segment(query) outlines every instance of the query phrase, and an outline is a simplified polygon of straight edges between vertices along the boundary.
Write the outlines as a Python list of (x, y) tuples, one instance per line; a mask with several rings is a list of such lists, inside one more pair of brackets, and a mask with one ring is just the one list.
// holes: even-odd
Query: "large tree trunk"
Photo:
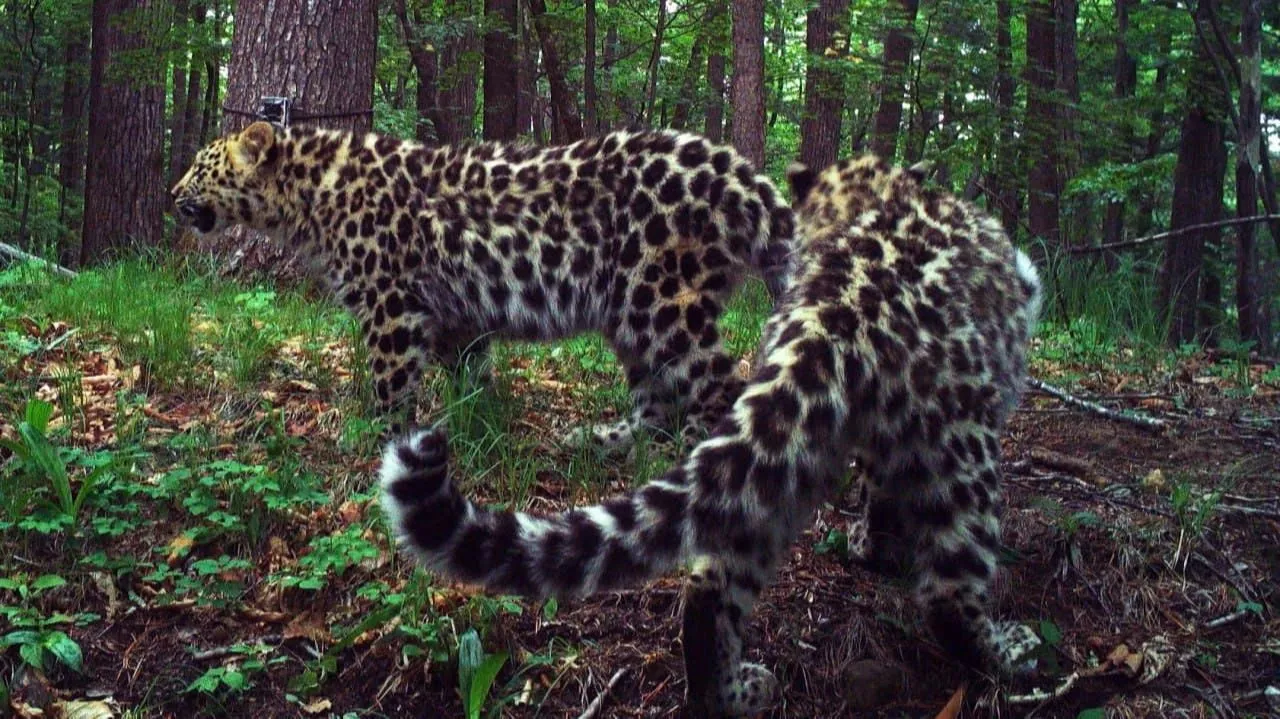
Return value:
[[(1261, 67), (1261, 0), (1241, 0), (1240, 94), (1239, 111), (1240, 121), (1235, 173), (1238, 217), (1250, 217), (1258, 214), (1258, 191), (1261, 172), (1261, 107), (1260, 103)], [(1263, 322), (1258, 291), (1258, 256), (1256, 244), (1256, 225), (1248, 223), (1238, 227), (1236, 254), (1236, 304), (1240, 340), (1254, 342), (1258, 349), (1265, 349), (1271, 334)]]
[(919, 0), (897, 0), (897, 4), (890, 2), (887, 7), (887, 20), (888, 29), (883, 52), (883, 72), (879, 90), (880, 100), (873, 124), (872, 151), (892, 161), (895, 155), (902, 114), (905, 91), (905, 70), (910, 59), (915, 22), (918, 12)]
[(518, 25), (517, 0), (484, 0), (485, 18), (483, 86), (484, 120), (483, 137), (487, 140), (514, 140), (518, 133), (516, 110), (518, 48), (515, 35)]
[(529, 6), (543, 55), (543, 61), (551, 91), (553, 121), (552, 138), (553, 143), (563, 144), (582, 139), (582, 125), (577, 111), (575, 94), (568, 84), (555, 41), (557, 34), (548, 17), (544, 0), (529, 0)]
[[(1215, 222), (1221, 219), (1226, 155), (1223, 126), (1220, 118), (1227, 101), (1206, 49), (1202, 43), (1188, 75), (1187, 112), (1182, 125), (1177, 162), (1175, 168), (1170, 229), (1174, 230), (1198, 224)], [(1200, 303), (1214, 293), (1214, 282), (1206, 281), (1204, 262), (1205, 248), (1217, 245), (1222, 234), (1220, 227), (1168, 238), (1160, 274), (1159, 299), (1160, 307), (1169, 317), (1169, 344), (1174, 347), (1204, 339), (1205, 327), (1201, 326)], [(1211, 8), (1207, 0), (1200, 0), (1195, 13), (1197, 22), (1207, 22)]]
[[(1136, 89), (1137, 77), (1137, 64), (1128, 51), (1127, 34), (1129, 27), (1130, 10), (1137, 5), (1137, 0), (1114, 0), (1114, 12), (1116, 20), (1115, 55), (1113, 63), (1114, 83), (1114, 95), (1121, 104), (1132, 98)], [(1108, 244), (1122, 241), (1126, 201), (1122, 198), (1108, 202), (1102, 228), (1101, 243)], [(1121, 125), (1115, 141), (1117, 146), (1115, 157), (1120, 162), (1127, 163), (1133, 160), (1133, 126), (1131, 120), (1125, 117), (1120, 120)], [(1114, 270), (1116, 266), (1116, 257), (1113, 251), (1106, 251), (1104, 259), (1108, 268)]]
[(122, 13), (153, 12), (150, 0), (94, 0), (93, 15), (87, 178), (79, 264), (88, 264), (105, 260), (118, 248), (126, 246), (148, 247), (157, 245), (161, 236), (166, 199), (163, 171), (163, 137), (164, 83), (158, 72), (130, 66), (121, 58), (150, 46), (155, 40), (123, 30), (119, 21)]
[[(61, 186), (59, 222), (67, 226), (72, 220), (68, 212), (68, 195), (78, 195), (83, 191), (85, 175), (85, 115), (88, 84), (85, 69), (89, 56), (89, 43), (77, 29), (68, 32), (64, 53), (64, 71), (60, 115), (59, 179)], [(70, 258), (63, 257), (64, 262)]]
[(723, 142), (726, 59), (723, 50), (728, 44), (728, 31), (729, 19), (726, 0), (712, 0), (708, 7), (707, 26), (710, 48), (707, 60), (707, 104), (704, 121), (704, 134), (714, 142)]
[(801, 125), (800, 162), (815, 168), (824, 167), (837, 160), (843, 109), (844, 90), (839, 69), (833, 66), (834, 60), (827, 57), (828, 49), (834, 57), (842, 57), (847, 50), (849, 0), (822, 0), (807, 14), (806, 45), (808, 57), (805, 88), (805, 112)]
[[(303, 0), (241, 0), (237, 3), (231, 61), (228, 70), (227, 107), (234, 111), (226, 120), (226, 131), (239, 131), (254, 119), (244, 114), (256, 112), (261, 96), (276, 95), (291, 98), (296, 124), (309, 124), (367, 133), (371, 127), (377, 25), (376, 0), (330, 0), (321, 4)], [(329, 115), (318, 119), (300, 119), (306, 115)]]
[(1027, 118), (1025, 132), (1028, 154), (1032, 160), (1028, 174), (1028, 205), (1030, 232), (1053, 247), (1058, 245), (1061, 184), (1059, 174), (1060, 163), (1057, 102), (1055, 13), (1052, 0), (1029, 0), (1027, 7), (1026, 51), (1028, 59), (1027, 70)]
[(763, 0), (736, 0), (732, 7), (733, 62), (732, 99), (733, 116), (732, 129), (732, 142), (739, 152), (759, 168), (764, 168), (765, 101), (764, 94), (764, 62), (763, 49), (765, 16)]
[(1012, 12), (1010, 0), (997, 0), (996, 58), (997, 70), (995, 93), (998, 133), (997, 159), (995, 164), (996, 186), (993, 199), (1005, 230), (1011, 234), (1015, 233), (1019, 225), (1020, 207), (1018, 183), (1017, 143), (1014, 132), (1013, 113), (1015, 90), (1015, 79), (1012, 67), (1012, 41), (1011, 26)]

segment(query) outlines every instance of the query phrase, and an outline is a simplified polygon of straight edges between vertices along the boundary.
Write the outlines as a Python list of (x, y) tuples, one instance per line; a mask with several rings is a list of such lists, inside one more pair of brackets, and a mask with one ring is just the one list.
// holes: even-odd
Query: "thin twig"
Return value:
[(1168, 424), (1163, 420), (1129, 411), (1120, 411), (1111, 409), (1091, 401), (1080, 398), (1066, 391), (1035, 378), (1028, 377), (1027, 381), (1029, 385), (1039, 391), (1052, 396), (1065, 403), (1112, 420), (1130, 423), (1147, 429), (1164, 430)]
[(628, 671), (629, 667), (623, 667), (614, 673), (601, 693), (588, 705), (586, 709), (579, 717), (579, 719), (594, 719), (601, 715), (607, 697), (621, 679)]
[(1280, 220), (1280, 214), (1267, 214), (1241, 218), (1234, 218), (1213, 222), (1196, 224), (1130, 240), (1071, 248), (1068, 250), (1072, 254), (1088, 254), (1108, 250), (1138, 246), (1203, 230), (1251, 223), (1270, 222)]
[(1237, 621), (1244, 618), (1249, 614), (1249, 610), (1239, 610), (1213, 620), (1209, 621), (1204, 624), (1204, 628), (1209, 629), (1215, 629)]
[(202, 661), (224, 657), (238, 652), (246, 646), (263, 645), (276, 645), (282, 641), (282, 634), (269, 634), (259, 638), (252, 643), (244, 642), (238, 642), (230, 645), (193, 652), (192, 659)]
[(56, 273), (69, 278), (75, 278), (78, 273), (53, 262), (29, 253), (6, 243), (0, 242), (0, 253), (16, 259), (39, 263)]

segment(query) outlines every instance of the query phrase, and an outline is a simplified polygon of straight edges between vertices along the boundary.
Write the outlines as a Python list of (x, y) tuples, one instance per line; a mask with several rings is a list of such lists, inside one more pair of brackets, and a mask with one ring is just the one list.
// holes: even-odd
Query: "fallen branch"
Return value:
[(628, 667), (623, 667), (614, 673), (601, 693), (588, 705), (586, 709), (579, 717), (579, 719), (594, 719), (601, 715), (606, 699), (619, 681), (628, 671)]
[(1144, 428), (1162, 431), (1166, 428), (1167, 424), (1164, 420), (1128, 411), (1113, 410), (1094, 402), (1080, 398), (1064, 390), (1035, 378), (1027, 377), (1028, 385), (1040, 392), (1054, 397), (1065, 403), (1109, 419), (1133, 424)]
[(1069, 253), (1074, 254), (1083, 254), (1094, 253), (1114, 249), (1133, 247), (1168, 239), (1208, 229), (1218, 228), (1250, 223), (1272, 222), (1280, 220), (1280, 214), (1267, 214), (1241, 218), (1235, 218), (1207, 223), (1196, 224), (1135, 239), (1089, 246), (1070, 248)]
[(239, 642), (230, 645), (193, 652), (191, 657), (197, 661), (202, 661), (224, 657), (232, 654), (241, 653), (246, 646), (265, 645), (276, 645), (283, 641), (282, 634), (270, 634), (259, 638), (253, 642)]
[(0, 242), (0, 254), (21, 260), (33, 262), (40, 264), (60, 275), (70, 278), (75, 278), (78, 273), (53, 262), (29, 253), (6, 243)]

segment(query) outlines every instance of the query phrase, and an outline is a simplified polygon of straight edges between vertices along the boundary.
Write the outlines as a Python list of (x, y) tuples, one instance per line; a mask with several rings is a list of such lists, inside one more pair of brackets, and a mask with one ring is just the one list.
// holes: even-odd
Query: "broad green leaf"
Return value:
[(473, 674), (469, 697), (468, 708), (469, 719), (478, 719), (492, 685), (498, 673), (508, 658), (507, 652), (503, 652), (487, 656)]
[(1045, 620), (1040, 622), (1040, 634), (1047, 644), (1051, 646), (1058, 646), (1062, 639), (1062, 634), (1060, 629), (1053, 622)]
[(36, 631), (28, 630), (20, 630), (11, 632), (0, 638), (0, 647), (8, 647), (16, 645), (21, 645), (37, 643), (39, 640), (39, 635)]
[(81, 650), (77, 643), (63, 632), (55, 631), (46, 635), (43, 642), (45, 648), (66, 666), (79, 673), (83, 671), (83, 658)]
[(19, 654), (25, 663), (33, 667), (43, 671), (46, 667), (44, 662), (45, 650), (39, 643), (25, 643), (20, 645), (19, 650)]
[[(475, 674), (477, 670), (483, 661), (483, 648), (477, 632), (473, 628), (466, 631), (459, 639), (458, 654), (459, 688), (464, 701), (468, 703), (466, 707), (468, 716), (475, 716), (469, 703)], [(478, 708), (474, 708), (477, 713)]]
[(1076, 719), (1105, 719), (1106, 715), (1104, 709), (1100, 708), (1090, 708), (1080, 711), (1077, 715)]
[(65, 579), (58, 575), (48, 574), (39, 577), (33, 581), (31, 585), (33, 589), (41, 591), (55, 588), (65, 586), (67, 583)]

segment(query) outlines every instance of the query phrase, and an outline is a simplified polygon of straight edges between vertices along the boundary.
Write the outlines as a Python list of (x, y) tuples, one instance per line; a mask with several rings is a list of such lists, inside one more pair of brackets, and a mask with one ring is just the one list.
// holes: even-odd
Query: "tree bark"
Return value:
[[(177, 182), (187, 166), (181, 165), (182, 149), (185, 144), (186, 120), (185, 110), (188, 90), (187, 70), (190, 56), (186, 48), (176, 48), (177, 56), (172, 63), (171, 78), (171, 96), (169, 124), (169, 161), (167, 177), (167, 183), (170, 187)], [(189, 37), (190, 33), (186, 29), (188, 18), (188, 0), (174, 0), (172, 6), (172, 21), (175, 35), (179, 37)]]
[[(203, 130), (201, 123), (201, 100), (203, 95), (202, 80), (204, 60), (199, 53), (193, 52), (187, 75), (187, 89), (185, 95), (185, 103), (182, 109), (184, 129), (183, 141), (179, 147), (178, 167), (185, 168), (190, 165), (197, 150), (201, 145)], [(197, 2), (191, 6), (191, 19), (195, 25), (202, 26), (206, 24), (208, 8), (204, 2)]]
[(415, 125), (415, 136), (417, 140), (430, 144), (439, 142), (441, 115), (438, 100), (439, 81), (438, 74), (438, 51), (427, 43), (422, 36), (422, 19), (416, 5), (412, 14), (405, 0), (394, 0), (392, 8), (395, 14), (418, 81), (415, 93), (415, 106), (418, 119)]
[(656, 3), (658, 12), (650, 54), (646, 69), (646, 79), (645, 94), (642, 109), (642, 121), (651, 127), (654, 123), (656, 106), (656, 97), (659, 63), (662, 53), (662, 44), (665, 33), (667, 21), (667, 4), (663, 2)]
[[(1127, 35), (1129, 28), (1130, 9), (1137, 6), (1137, 0), (1114, 0), (1114, 12), (1116, 20), (1115, 53), (1113, 64), (1114, 82), (1114, 96), (1122, 105), (1131, 99), (1136, 89), (1137, 77), (1137, 64), (1128, 51)], [(1122, 198), (1108, 202), (1102, 228), (1102, 244), (1111, 244), (1122, 240), (1126, 201)], [(1116, 141), (1117, 147), (1115, 155), (1118, 162), (1128, 163), (1133, 161), (1133, 125), (1128, 119), (1122, 119)], [(1115, 270), (1117, 259), (1115, 253), (1108, 251), (1103, 254), (1107, 269)]]
[(584, 17), (584, 128), (585, 133), (593, 135), (600, 132), (598, 116), (598, 94), (596, 84), (596, 65), (597, 21), (596, 4), (595, 0), (585, 0)]
[(305, 0), (240, 0), (237, 4), (231, 57), (228, 70), (227, 107), (237, 112), (226, 117), (224, 131), (239, 131), (254, 119), (239, 113), (257, 111), (261, 96), (286, 96), (292, 100), (294, 114), (330, 114), (342, 116), (294, 120), (295, 124), (311, 124), (365, 133), (371, 128), (377, 24), (376, 0), (332, 0), (318, 4)]
[(556, 33), (547, 14), (544, 0), (529, 0), (529, 6), (543, 55), (543, 61), (551, 91), (552, 111), (553, 118), (552, 143), (563, 144), (582, 139), (582, 125), (578, 115), (575, 95), (568, 83), (555, 41)]
[(1061, 184), (1059, 173), (1060, 162), (1057, 103), (1055, 97), (1057, 85), (1055, 16), (1052, 0), (1029, 0), (1027, 6), (1027, 104), (1026, 139), (1029, 157), (1033, 158), (1028, 174), (1028, 205), (1030, 232), (1053, 247), (1058, 246)]
[(94, 0), (93, 15), (87, 177), (79, 265), (107, 260), (116, 249), (126, 246), (154, 247), (160, 240), (166, 203), (163, 170), (163, 135), (164, 83), (157, 71), (142, 75), (119, 58), (130, 52), (142, 50), (155, 40), (123, 30), (118, 20), (123, 13), (156, 11), (149, 0)]
[[(1175, 172), (1170, 229), (1221, 220), (1226, 153), (1221, 112), (1228, 102), (1202, 42), (1188, 76), (1187, 111), (1182, 126)], [(1204, 265), (1205, 248), (1218, 244), (1221, 236), (1221, 228), (1211, 228), (1177, 239), (1168, 239), (1160, 273), (1159, 306), (1169, 319), (1169, 344), (1174, 347), (1203, 340), (1206, 327), (1201, 326), (1200, 303), (1214, 293), (1214, 283), (1207, 280)], [(1206, 0), (1201, 0), (1195, 12), (1197, 23), (1206, 20), (1211, 8)]]
[(697, 84), (700, 79), (705, 60), (706, 30), (705, 19), (702, 26), (696, 33), (690, 51), (689, 59), (683, 76), (679, 98), (674, 108), (670, 125), (673, 129), (687, 130), (697, 94)]
[(85, 116), (88, 79), (84, 70), (89, 58), (89, 44), (77, 28), (68, 32), (64, 53), (64, 71), (60, 113), (60, 124), (59, 179), (62, 190), (59, 213), (59, 222), (65, 225), (71, 221), (68, 211), (68, 195), (78, 195), (83, 191), (85, 175)]
[(1008, 233), (1016, 233), (1020, 218), (1020, 205), (1018, 187), (1017, 141), (1014, 132), (1013, 114), (1015, 90), (1015, 78), (1012, 67), (1012, 42), (1011, 25), (1012, 13), (1010, 0), (997, 0), (996, 60), (997, 66), (995, 93), (998, 133), (998, 141), (996, 167), (996, 187), (994, 198), (1002, 224)]
[[(1158, 47), (1156, 55), (1158, 63), (1152, 89), (1152, 95), (1156, 98), (1166, 97), (1170, 73), (1172, 42), (1172, 32), (1168, 27), (1159, 28)], [(1145, 162), (1159, 155), (1167, 130), (1166, 125), (1166, 111), (1163, 99), (1157, 99), (1149, 120), (1149, 130), (1145, 140), (1142, 158)], [(1135, 233), (1141, 236), (1149, 234), (1155, 226), (1154, 215), (1159, 197), (1156, 193), (1149, 192), (1143, 194), (1138, 201), (1138, 210), (1134, 221)]]
[(873, 123), (872, 151), (891, 161), (895, 156), (905, 93), (904, 75), (911, 53), (915, 22), (920, 0), (897, 0), (897, 4), (888, 3), (886, 21), (888, 29), (883, 52), (883, 69), (880, 87), (880, 100)]
[(843, 110), (844, 90), (840, 69), (836, 64), (847, 51), (849, 0), (822, 0), (807, 14), (806, 45), (808, 60), (805, 87), (805, 112), (801, 125), (800, 162), (814, 168), (826, 167), (837, 159)]
[(462, 26), (462, 32), (450, 36), (441, 49), (437, 69), (437, 102), (440, 108), (438, 139), (443, 144), (456, 144), (473, 138), (475, 133), (476, 99), (480, 80), (476, 71), (483, 59), (482, 41), (473, 19), (476, 7), (476, 0), (446, 0), (444, 4), (444, 16), (447, 22)]
[[(1241, 0), (1241, 38), (1239, 65), (1241, 70), (1239, 110), (1240, 121), (1235, 173), (1238, 217), (1251, 217), (1258, 213), (1258, 191), (1261, 172), (1261, 110), (1260, 97), (1261, 75), (1261, 33), (1262, 25), (1261, 0)], [(1242, 341), (1253, 341), (1258, 349), (1266, 350), (1270, 335), (1269, 328), (1264, 326), (1258, 291), (1258, 253), (1256, 245), (1256, 224), (1246, 223), (1238, 228), (1236, 250), (1236, 302), (1239, 336)]]
[(724, 50), (729, 45), (728, 18), (727, 3), (723, 0), (712, 0), (708, 7), (707, 27), (710, 47), (707, 58), (707, 104), (704, 121), (704, 134), (715, 143), (723, 142), (724, 134), (724, 113), (726, 62)]
[(732, 139), (734, 147), (758, 168), (764, 168), (765, 101), (764, 92), (764, 36), (765, 16), (763, 0), (737, 0), (732, 7), (733, 64), (732, 101), (733, 114)]
[(518, 133), (516, 109), (518, 47), (515, 34), (518, 27), (517, 5), (516, 0), (484, 0), (485, 18), (483, 86), (484, 120), (483, 137), (487, 140), (511, 140), (516, 138)]
[[(1078, 0), (1053, 0), (1054, 14), (1056, 102), (1055, 107), (1055, 119), (1057, 127), (1057, 187), (1060, 195), (1078, 170), (1081, 157), (1081, 142), (1077, 109), (1080, 102), (1077, 53)], [(1060, 241), (1066, 246), (1073, 246), (1082, 235), (1081, 228), (1091, 228), (1092, 201), (1086, 196), (1077, 195), (1072, 201), (1072, 211), (1064, 214), (1059, 208), (1058, 229)]]

